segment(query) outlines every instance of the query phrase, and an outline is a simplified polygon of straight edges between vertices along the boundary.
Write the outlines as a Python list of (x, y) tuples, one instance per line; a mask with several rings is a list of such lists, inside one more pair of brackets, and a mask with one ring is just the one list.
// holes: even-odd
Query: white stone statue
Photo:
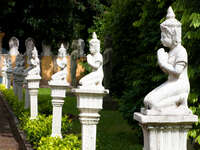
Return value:
[(164, 73), (168, 74), (168, 80), (164, 83), (146, 95), (144, 99), (145, 109), (143, 110), (145, 114), (150, 115), (189, 115), (192, 113), (187, 104), (187, 99), (189, 94), (190, 86), (187, 72), (188, 60), (186, 49), (181, 45), (181, 23), (175, 19), (175, 15), (171, 7), (169, 7), (166, 19), (160, 26), (161, 30), (161, 42), (164, 46), (170, 48), (169, 52), (165, 52), (164, 48), (160, 48), (157, 52), (158, 63), (160, 67)]
[(18, 48), (19, 50), (19, 40), (15, 37), (11, 37), (11, 39), (9, 41), (9, 49), (10, 47), (9, 54), (12, 56), (17, 56), (19, 53)]
[(38, 53), (36, 47), (34, 47), (34, 48), (31, 52), (31, 56), (28, 61), (29, 62), (29, 66), (24, 72), (24, 74), (25, 76), (30, 75), (40, 75), (40, 61), (38, 57)]
[(60, 71), (55, 73), (56, 74), (53, 74), (51, 78), (53, 79), (49, 82), (54, 82), (54, 81), (63, 83), (67, 83), (69, 84), (67, 81), (67, 64), (66, 53), (66, 49), (65, 49), (63, 44), (61, 44), (61, 46), (59, 50), (58, 51), (58, 56), (59, 56), (56, 60), (57, 64), (60, 68), (61, 69)]
[(97, 38), (97, 36), (95, 32), (94, 31), (92, 38), (89, 43), (89, 49), (91, 54), (88, 54), (87, 57), (87, 62), (92, 69), (92, 72), (80, 79), (79, 84), (81, 85), (80, 88), (99, 89), (104, 89), (103, 85), (102, 87), (103, 76), (104, 78), (103, 70), (102, 65), (103, 67), (103, 58), (100, 52), (100, 42)]
[(61, 46), (63, 44), (64, 47), (66, 52), (66, 56), (69, 56), (68, 52), (69, 46), (69, 42), (65, 42), (65, 40), (62, 44), (61, 42)]

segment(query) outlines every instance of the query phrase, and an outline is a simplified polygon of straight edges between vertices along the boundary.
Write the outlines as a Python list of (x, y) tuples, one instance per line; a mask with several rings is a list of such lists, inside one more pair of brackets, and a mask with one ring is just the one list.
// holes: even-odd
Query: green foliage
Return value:
[[(34, 148), (37, 148), (39, 142), (42, 137), (44, 138), (50, 136), (51, 132), (52, 124), (52, 115), (47, 115), (49, 116), (43, 115), (38, 115), (37, 119), (31, 120), (30, 119), (30, 114), (24, 108), (24, 103), (20, 102), (14, 94), (13, 89), (6, 89), (4, 85), (0, 84), (0, 90), (9, 104), (12, 108), (13, 111), (18, 118), (20, 122), (20, 128), (24, 130), (26, 132), (27, 138), (33, 145)], [(54, 143), (58, 145), (60, 144), (62, 145), (57, 147), (61, 148), (64, 144), (67, 147), (71, 148), (74, 150), (73, 148), (77, 148), (78, 144), (80, 143), (75, 135), (66, 135), (71, 132), (72, 128), (72, 120), (67, 117), (69, 116), (65, 115), (62, 118), (62, 135), (67, 137), (63, 139), (65, 140), (60, 139), (60, 142), (56, 142)], [(39, 93), (39, 94), (43, 93), (43, 99), (46, 98), (46, 93), (49, 97), (50, 95), (49, 90), (45, 90), (41, 89)], [(41, 101), (44, 103), (46, 102)]]
[(39, 143), (39, 145), (37, 149), (38, 150), (48, 150), (46, 149), (51, 150), (80, 150), (81, 143), (77, 136), (76, 136), (72, 134), (66, 136), (62, 139), (60, 138), (48, 137), (42, 137)]
[(15, 95), (12, 88), (8, 89), (7, 90), (3, 84), (0, 85), (0, 90), (4, 96), (4, 98), (9, 102), (7, 103), (11, 106), (14, 113), (17, 117), (20, 117), (21, 114), (27, 110), (24, 110), (24, 103), (23, 101), (19, 101), (17, 97), (16, 95), (15, 97)]
[(88, 64), (87, 62), (79, 62), (79, 64), (86, 70), (80, 75), (83, 76), (91, 72), (92, 70), (92, 69)]
[(166, 79), (166, 76), (162, 74), (157, 65), (156, 58), (156, 50), (160, 47), (159, 43), (160, 35), (160, 26), (159, 28), (160, 21), (165, 14), (168, 7), (170, 3), (169, 1), (164, 1), (160, 2), (155, 0), (147, 1), (136, 1), (128, 0), (124, 1), (116, 0), (112, 2), (111, 7), (106, 9), (106, 13), (102, 14), (101, 18), (99, 17), (94, 24), (100, 25), (99, 29), (103, 38), (106, 35), (110, 35), (112, 39), (113, 43), (112, 47), (114, 51), (113, 62), (113, 66), (111, 92), (115, 96), (119, 98), (120, 110), (131, 125), (133, 122), (132, 118), (133, 112), (138, 111), (142, 105), (143, 99), (146, 94), (152, 89), (158, 85)]
[[(182, 42), (184, 46), (187, 50), (189, 58), (189, 70), (188, 72), (190, 80), (190, 84), (191, 88), (189, 98), (188, 97), (190, 109), (192, 110), (194, 114), (200, 116), (200, 112), (199, 97), (200, 90), (198, 82), (200, 79), (200, 70), (199, 63), (200, 65), (199, 54), (198, 56), (200, 47), (199, 43), (200, 35), (200, 8), (199, 10), (200, 5), (200, 1), (196, 0), (191, 1), (187, 1), (177, 0), (177, 1), (173, 3), (173, 6), (177, 15), (178, 19), (181, 20), (183, 33), (182, 38), (183, 36), (183, 42)], [(189, 133), (189, 137), (193, 139), (196, 143), (200, 144), (200, 119), (197, 124), (196, 122), (193, 128)], [(199, 150), (200, 146), (198, 146)]]
[[(30, 1), (22, 0), (7, 0), (9, 1), (2, 0), (0, 3), (1, 13), (0, 11), (1, 26), (3, 31), (6, 32), (5, 43), (6, 48), (8, 49), (7, 43), (10, 37), (14, 35), (20, 39), (20, 41), (25, 39), (30, 36), (36, 40), (36, 46), (40, 48), (37, 49), (40, 51), (41, 41), (45, 42), (52, 45), (52, 50), (56, 52), (59, 46), (60, 46), (60, 42), (70, 42), (74, 39), (83, 38), (81, 39), (88, 40), (88, 28), (93, 25), (93, 17), (98, 16), (105, 11), (105, 6), (110, 6), (111, 0), (102, 1), (100, 0), (88, 0), (84, 1), (80, 0), (58, 0), (28, 0)], [(24, 45), (20, 44), (20, 50), (24, 50)], [(12, 25), (14, 21), (15, 26)]]
[[(28, 119), (29, 120), (25, 119), (26, 122), (21, 125), (23, 125), (22, 127), (24, 131), (25, 131), (27, 135), (27, 139), (32, 143), (34, 144), (34, 147), (38, 147), (37, 146), (41, 138), (44, 137), (50, 136), (51, 132), (52, 124), (52, 117), (50, 114), (47, 118), (45, 115), (38, 115), (37, 119), (32, 120)], [(68, 120), (68, 118), (66, 115), (62, 120), (62, 131), (64, 131), (65, 135), (67, 132), (68, 134), (71, 129), (71, 120)]]
[[(182, 22), (182, 43), (188, 52), (189, 66), (188, 74), (190, 79), (191, 89), (189, 99), (189, 105), (195, 114), (200, 115), (199, 96), (200, 91), (198, 83), (200, 79), (200, 67), (199, 51), (200, 47), (199, 43), (200, 35), (200, 1), (196, 0), (192, 1), (184, 0), (175, 0), (177, 1), (169, 0), (140, 0), (136, 1), (128, 0), (120, 1), (122, 0), (112, 1), (111, 7), (106, 9), (106, 13), (102, 13), (101, 17), (96, 18), (94, 25), (90, 32), (96, 28), (103, 40), (106, 34), (111, 35), (113, 42), (114, 57), (113, 58), (113, 72), (111, 90), (110, 88), (112, 94), (119, 99), (119, 110), (123, 113), (123, 117), (133, 126), (138, 127), (134, 123), (132, 116), (134, 112), (139, 111), (142, 106), (143, 108), (143, 100), (145, 95), (162, 83), (167, 80), (167, 76), (161, 71), (157, 64), (156, 51), (161, 47), (160, 40), (160, 23), (164, 21), (169, 6), (172, 5), (176, 15), (176, 18)], [(188, 134), (200, 144), (200, 124), (196, 123), (193, 130)]]
[(39, 105), (38, 110), (41, 114), (45, 114), (47, 115), (52, 114), (52, 101), (51, 103), (52, 97), (50, 96), (51, 92), (50, 88), (41, 88), (39, 89), (38, 98), (38, 107)]

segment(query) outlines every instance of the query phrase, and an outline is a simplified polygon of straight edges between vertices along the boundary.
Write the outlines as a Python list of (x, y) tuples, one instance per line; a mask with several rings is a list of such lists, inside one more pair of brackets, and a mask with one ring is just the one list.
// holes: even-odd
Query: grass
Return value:
[[(101, 116), (99, 123), (97, 126), (97, 150), (123, 150), (121, 149), (130, 150), (142, 150), (142, 145), (138, 144), (139, 143), (140, 143), (136, 132), (132, 130), (130, 126), (127, 123), (122, 117), (120, 113), (118, 111), (108, 110), (103, 110), (100, 112)], [(81, 134), (81, 126), (78, 117), (79, 112), (76, 106), (76, 97), (72, 96), (68, 96), (65, 98), (65, 102), (63, 106), (63, 114), (70, 114), (73, 119), (73, 124), (72, 128), (73, 132), (77, 134)], [(39, 89), (38, 98), (39, 112), (47, 114), (52, 113), (51, 97), (50, 94), (51, 92), (49, 88), (41, 88)]]

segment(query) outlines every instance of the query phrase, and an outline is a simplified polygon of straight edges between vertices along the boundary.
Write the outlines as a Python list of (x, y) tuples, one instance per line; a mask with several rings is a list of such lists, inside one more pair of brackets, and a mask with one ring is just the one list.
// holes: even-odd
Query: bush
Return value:
[[(52, 115), (44, 116), (46, 115), (38, 115), (37, 119), (32, 120), (28, 119), (30, 118), (30, 114), (27, 109), (26, 111), (24, 108), (24, 103), (18, 100), (18, 99), (15, 95), (12, 88), (10, 89), (6, 89), (4, 85), (0, 85), (0, 90), (9, 104), (12, 108), (13, 111), (18, 118), (20, 123), (20, 128), (24, 130), (25, 131), (27, 135), (27, 139), (32, 143), (34, 148), (36, 149), (41, 139), (49, 139), (47, 140), (42, 140), (43, 142), (51, 140), (50, 141), (54, 142), (54, 145), (59, 147), (58, 148), (58, 149), (63, 147), (64, 144), (68, 149), (68, 147), (74, 149), (72, 150), (76, 150), (76, 148), (79, 142), (76, 141), (78, 138), (73, 135), (66, 135), (71, 132), (72, 124), (72, 120), (68, 118), (68, 116), (67, 115), (63, 116), (62, 121), (62, 135), (67, 138), (62, 139), (64, 140), (60, 139), (54, 140), (50, 138), (49, 137), (51, 133), (52, 125)], [(44, 105), (46, 109), (50, 107)], [(57, 149), (57, 147), (56, 148), (53, 149)], [(58, 144), (60, 143), (61, 145)]]
[[(26, 132), (28, 140), (35, 145), (34, 146), (34, 147), (38, 147), (37, 146), (39, 142), (42, 137), (46, 137), (51, 135), (52, 123), (52, 115), (47, 116), (47, 117), (44, 115), (38, 115), (37, 119), (32, 120), (25, 118), (26, 122), (25, 121), (22, 125), (23, 130)], [(70, 132), (71, 130), (71, 128), (72, 124), (70, 119), (69, 121), (67, 116), (64, 116), (62, 119), (62, 128), (63, 134), (66, 134)]]
[(23, 101), (19, 101), (17, 96), (15, 96), (15, 95), (12, 88), (8, 89), (7, 90), (3, 84), (0, 85), (0, 90), (4, 96), (4, 97), (7, 101), (10, 106), (11, 106), (12, 110), (17, 117), (21, 117), (19, 116), (23, 114), (22, 113), (26, 111), (24, 108), (24, 103)]
[(54, 137), (42, 137), (39, 143), (39, 145), (37, 149), (38, 150), (80, 150), (81, 143), (77, 136), (76, 136), (72, 134), (65, 136), (63, 139)]

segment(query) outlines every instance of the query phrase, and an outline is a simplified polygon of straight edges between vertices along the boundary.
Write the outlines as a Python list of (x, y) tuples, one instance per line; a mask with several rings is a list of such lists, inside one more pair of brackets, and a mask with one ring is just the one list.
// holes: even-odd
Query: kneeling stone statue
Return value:
[(188, 107), (187, 102), (188, 94), (189, 96), (190, 86), (189, 81), (187, 73), (188, 63), (188, 59), (186, 50), (181, 44), (181, 24), (177, 19), (176, 21), (175, 15), (171, 7), (169, 7), (166, 19), (160, 26), (161, 32), (161, 41), (162, 45), (169, 48), (169, 52), (165, 52), (164, 48), (160, 48), (157, 52), (158, 63), (161, 69), (164, 73), (168, 74), (168, 80), (158, 87), (156, 88), (148, 94), (146, 96), (144, 99), (145, 108), (141, 110), (144, 114), (149, 115), (188, 115), (192, 114), (191, 110)]
[(57, 64), (60, 68), (60, 71), (59, 71), (52, 75), (51, 80), (50, 82), (49, 80), (49, 83), (53, 83), (64, 84), (62, 83), (69, 85), (69, 83), (67, 81), (68, 72), (67, 71), (67, 64), (66, 53), (66, 49), (65, 49), (63, 44), (61, 44), (61, 46), (59, 50), (58, 51), (58, 58), (56, 60)]
[(92, 38), (89, 43), (89, 46), (90, 54), (87, 55), (87, 62), (92, 69), (92, 72), (88, 74), (82, 78), (80, 79), (79, 84), (80, 84), (79, 88), (90, 89), (104, 89), (103, 85), (102, 87), (103, 76), (104, 78), (103, 67), (103, 58), (100, 52), (100, 40), (97, 39), (97, 36), (95, 32), (93, 32), (93, 34)]

